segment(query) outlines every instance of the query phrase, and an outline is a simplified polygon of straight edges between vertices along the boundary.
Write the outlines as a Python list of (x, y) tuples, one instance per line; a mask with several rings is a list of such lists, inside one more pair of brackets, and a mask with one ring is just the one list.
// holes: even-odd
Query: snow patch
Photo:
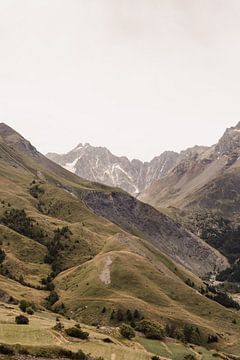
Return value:
[(76, 158), (72, 163), (67, 163), (64, 165), (63, 166), (65, 169), (73, 173), (77, 172), (76, 171), (76, 165), (78, 161), (81, 157)]

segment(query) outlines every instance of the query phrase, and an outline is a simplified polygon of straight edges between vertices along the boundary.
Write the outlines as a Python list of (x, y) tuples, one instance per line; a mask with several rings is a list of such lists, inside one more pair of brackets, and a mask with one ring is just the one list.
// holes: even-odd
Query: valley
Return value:
[[(227, 308), (218, 298), (223, 296), (207, 284), (205, 279), (213, 273), (224, 273), (232, 263), (232, 257), (211, 241), (206, 241), (195, 222), (189, 220), (190, 204), (177, 208), (178, 197), (176, 202), (163, 206), (147, 201), (144, 193), (139, 196), (145, 203), (113, 185), (109, 186), (84, 179), (61, 167), (44, 156), (22, 136), (2, 122), (0, 128), (0, 287), (0, 344), (30, 346), (30, 356), (38, 348), (62, 347), (75, 352), (80, 349), (86, 354), (90, 353), (96, 358), (124, 360), (150, 359), (155, 356), (176, 360), (184, 359), (188, 355), (196, 359), (224, 358), (227, 354), (236, 360), (240, 352), (239, 347), (240, 317), (235, 301)], [(69, 341), (63, 330), (52, 330), (59, 315), (66, 328), (80, 323), (83, 330), (91, 335), (87, 341)], [(14, 324), (14, 317), (20, 313), (19, 304), (23, 299), (35, 308), (34, 314), (29, 315), (30, 323), (24, 326)], [(124, 339), (119, 332), (123, 323), (133, 328), (136, 336), (130, 340)], [(107, 336), (106, 330), (114, 343), (105, 343), (101, 340)], [(172, 174), (173, 168), (161, 181)], [(222, 215), (227, 215), (223, 204)], [(232, 218), (236, 222), (237, 216), (235, 212)], [(224, 297), (224, 302), (230, 301)]]

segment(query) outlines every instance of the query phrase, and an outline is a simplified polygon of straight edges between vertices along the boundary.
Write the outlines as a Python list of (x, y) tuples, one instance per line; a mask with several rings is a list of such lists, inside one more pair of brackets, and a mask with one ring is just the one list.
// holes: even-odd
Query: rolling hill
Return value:
[[(114, 327), (120, 323), (115, 314), (122, 313), (124, 320), (126, 311), (136, 311), (147, 319), (156, 321), (163, 327), (174, 322), (181, 333), (187, 324), (198, 329), (203, 345), (238, 355), (238, 340), (240, 318), (237, 312), (226, 308), (206, 296), (205, 285), (199, 277), (214, 271), (221, 271), (229, 266), (226, 258), (202, 240), (184, 229), (177, 223), (151, 206), (142, 203), (122, 190), (85, 180), (59, 166), (39, 153), (27, 140), (3, 123), (0, 126), (0, 228), (1, 250), (0, 301), (7, 303), (16, 302), (22, 299), (33, 300), (40, 310), (48, 309), (88, 324), (98, 324)], [(218, 343), (211, 345), (207, 344), (209, 336), (218, 334)]]

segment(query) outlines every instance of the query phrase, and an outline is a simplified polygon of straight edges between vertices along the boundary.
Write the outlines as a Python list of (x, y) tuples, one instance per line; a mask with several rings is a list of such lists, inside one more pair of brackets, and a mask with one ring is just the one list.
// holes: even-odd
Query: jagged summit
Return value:
[(176, 163), (180, 155), (178, 153), (171, 151), (167, 151), (156, 157), (150, 162), (143, 163), (142, 161), (135, 159), (131, 161), (125, 156), (118, 157), (113, 154), (105, 147), (94, 147), (88, 143), (84, 144), (80, 143), (73, 150), (66, 154), (61, 155), (52, 153), (47, 154), (47, 157), (68, 170), (86, 179), (106, 184), (106, 185), (119, 187), (132, 194), (135, 195), (142, 191), (153, 182), (164, 176)]

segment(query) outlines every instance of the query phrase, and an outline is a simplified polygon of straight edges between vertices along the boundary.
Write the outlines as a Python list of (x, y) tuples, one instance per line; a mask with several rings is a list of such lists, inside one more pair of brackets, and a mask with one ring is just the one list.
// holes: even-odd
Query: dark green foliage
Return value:
[(114, 320), (115, 318), (115, 310), (113, 310), (110, 317), (110, 320)]
[(135, 337), (135, 333), (134, 329), (130, 326), (125, 324), (122, 324), (120, 328), (120, 332), (123, 337), (130, 340)]
[(194, 288), (195, 287), (195, 283), (190, 279), (188, 278), (185, 282), (188, 286)]
[(51, 281), (53, 280), (51, 276), (50, 275), (46, 278), (43, 278), (41, 281), (41, 283), (45, 286), (46, 290), (51, 291), (53, 291), (55, 288), (55, 286), (53, 282)]
[(28, 311), (27, 310), (31, 312), (32, 309), (33, 313), (34, 313), (35, 310), (36, 312), (36, 307), (34, 303), (32, 302), (27, 301), (25, 300), (21, 300), (19, 304), (19, 306), (20, 310), (24, 312), (24, 313)]
[(160, 360), (160, 357), (156, 356), (154, 356), (150, 359), (153, 360)]
[(71, 337), (76, 338), (83, 340), (87, 340), (89, 337), (89, 333), (85, 332), (82, 331), (81, 328), (75, 327), (70, 328), (65, 330), (67, 335)]
[(141, 316), (139, 311), (136, 309), (134, 312), (134, 318), (137, 320), (139, 320)]
[(118, 322), (122, 322), (124, 319), (124, 315), (122, 310), (120, 309), (119, 308), (116, 315), (116, 319)]
[(199, 327), (195, 327), (188, 324), (185, 324), (183, 331), (183, 340), (187, 343), (191, 343), (196, 345), (200, 345), (203, 341), (202, 337), (198, 328)]
[(26, 313), (29, 315), (33, 315), (34, 313), (34, 309), (33, 311), (32, 307), (28, 307), (26, 310)]
[(102, 313), (105, 314), (107, 310), (106, 311), (106, 307), (105, 306), (102, 310)]
[(5, 261), (6, 255), (3, 249), (0, 249), (0, 264), (3, 263), (4, 259)]
[(209, 294), (205, 295), (210, 299), (213, 300), (218, 303), (227, 308), (233, 308), (239, 310), (240, 310), (240, 307), (239, 303), (232, 299), (227, 293), (219, 291), (215, 289), (214, 293), (213, 294)]
[(220, 273), (217, 277), (217, 280), (220, 281), (236, 282), (240, 282), (240, 260), (238, 260), (229, 268), (228, 268)]
[(45, 262), (52, 265), (53, 275), (54, 278), (61, 270), (60, 262), (62, 254), (60, 253), (65, 249), (66, 245), (64, 242), (65, 240), (70, 238), (71, 232), (68, 227), (63, 227), (63, 228), (55, 230), (53, 239), (48, 244), (48, 253), (46, 257), (45, 258)]
[(166, 336), (167, 336), (174, 339), (177, 338), (178, 338), (178, 332), (177, 325), (175, 323), (171, 323), (166, 325), (165, 330)]
[(185, 342), (191, 343), (193, 338), (194, 328), (191, 326), (187, 324), (184, 327), (183, 333)]
[(1, 223), (5, 225), (15, 231), (23, 235), (33, 239), (37, 241), (40, 241), (44, 236), (42, 229), (37, 225), (34, 222), (31, 218), (27, 217), (25, 210), (13, 209), (9, 210), (11, 211), (6, 211), (4, 215), (1, 220)]
[(209, 335), (208, 338), (208, 344), (215, 343), (216, 343), (220, 340), (219, 339), (217, 335)]
[(227, 257), (232, 264), (240, 257), (240, 227), (238, 224), (237, 226), (228, 219), (223, 218), (221, 214), (214, 211), (209, 210), (205, 209), (195, 209), (190, 213), (186, 213), (182, 212), (181, 214), (176, 216), (176, 220), (179, 222), (192, 232), (203, 239), (211, 245), (217, 249)]
[(191, 354), (187, 354), (186, 356), (185, 354), (184, 360), (196, 360), (195, 356)]
[(42, 189), (39, 185), (35, 185), (31, 187), (29, 191), (31, 195), (35, 198), (39, 198), (40, 195), (44, 194), (44, 192), (45, 192), (43, 188)]
[(29, 320), (26, 316), (22, 315), (20, 315), (16, 317), (15, 320), (16, 324), (21, 325), (27, 325), (29, 324)]
[(146, 338), (156, 340), (163, 340), (164, 338), (164, 333), (162, 329), (159, 324), (156, 323), (148, 320), (142, 320), (137, 324), (136, 329), (137, 330), (143, 333), (146, 337)]
[(47, 302), (47, 307), (50, 308), (59, 300), (59, 296), (56, 291), (51, 291), (49, 296), (48, 296), (46, 300)]
[(1, 344), (0, 345), (0, 354), (5, 355), (10, 355), (8, 356), (14, 355), (14, 353), (13, 349), (9, 346)]
[(132, 312), (129, 310), (127, 310), (126, 317), (126, 318), (128, 322), (132, 322), (133, 318)]

